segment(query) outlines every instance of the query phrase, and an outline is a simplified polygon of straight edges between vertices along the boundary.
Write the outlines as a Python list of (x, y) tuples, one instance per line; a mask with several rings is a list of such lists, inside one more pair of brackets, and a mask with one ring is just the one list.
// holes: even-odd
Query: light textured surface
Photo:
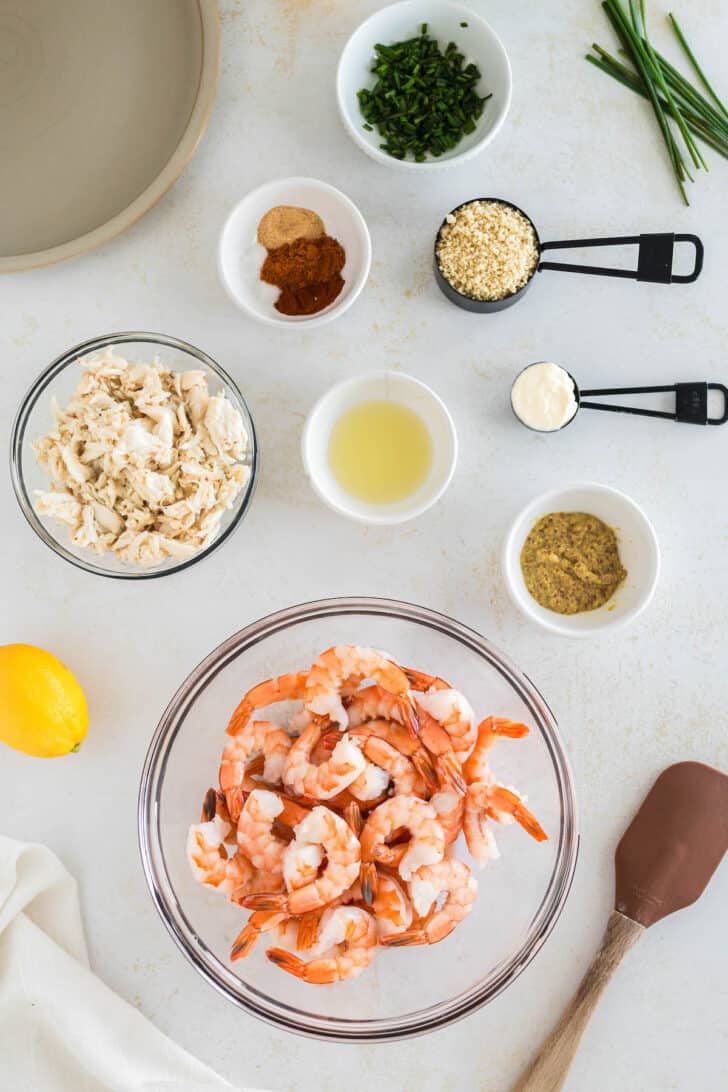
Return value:
[[(115, 243), (70, 265), (4, 278), (0, 285), (1, 441), (25, 388), (46, 362), (77, 341), (113, 329), (157, 329), (197, 343), (234, 374), (248, 400), (261, 438), (263, 465), (256, 501), (240, 532), (212, 559), (177, 577), (128, 586), (85, 575), (50, 554), (21, 519), (6, 474), (0, 483), (1, 557), (6, 578), (0, 640), (40, 643), (63, 657), (87, 687), (93, 726), (80, 755), (46, 764), (3, 749), (0, 771), (4, 834), (47, 842), (79, 879), (93, 963), (101, 977), (181, 1043), (232, 1080), (297, 1091), (507, 1089), (573, 989), (600, 939), (612, 902), (612, 853), (624, 826), (661, 767), (687, 757), (726, 767), (726, 557), (725, 454), (728, 431), (586, 413), (561, 435), (541, 438), (522, 429), (508, 411), (509, 382), (525, 362), (553, 358), (589, 385), (725, 378), (726, 163), (711, 155), (712, 172), (694, 188), (692, 208), (681, 207), (646, 107), (581, 59), (590, 41), (613, 41), (597, 0), (475, 1), (504, 39), (514, 67), (513, 111), (497, 141), (472, 163), (422, 180), (375, 165), (353, 146), (338, 122), (332, 88), (336, 59), (348, 32), (378, 4), (369, 0), (243, 0), (223, 7), (223, 67), (219, 99), (199, 153), (171, 195)], [(169, 697), (187, 672), (222, 639), (256, 617), (293, 602), (336, 594), (393, 595), (443, 610), (482, 631), (512, 655), (552, 703), (573, 762), (582, 814), (582, 852), (567, 907), (548, 945), (507, 993), (469, 1020), (426, 1039), (368, 1049), (315, 1044), (279, 1033), (238, 1013), (202, 982), (173, 947), (147, 895), (136, 848), (136, 788), (147, 742)], [(619, 971), (588, 1033), (568, 1086), (569, 1092), (715, 1091), (727, 1084), (725, 915), (728, 869), (722, 868), (698, 906), (652, 928)], [(499, 549), (510, 520), (535, 493), (582, 476), (614, 484), (645, 505), (663, 548), (663, 577), (652, 608), (628, 631), (591, 642), (569, 643), (543, 634), (515, 613), (499, 579)], [(299, 442), (302, 419), (321, 391), (344, 376), (385, 366), (409, 370), (442, 393), (459, 427), (461, 461), (452, 486), (437, 508), (405, 528), (368, 529), (339, 518), (316, 501), (300, 469)], [(350, 313), (331, 325), (302, 335), (259, 327), (236, 312), (217, 281), (213, 248), (224, 217), (240, 195), (268, 178), (308, 173), (340, 185), (359, 205), (373, 232), (374, 262), (370, 283)], [(503, 195), (530, 212), (546, 239), (663, 230), (696, 231), (707, 241), (706, 271), (694, 287), (662, 287), (545, 273), (522, 303), (504, 314), (479, 317), (458, 311), (437, 292), (430, 270), (432, 237), (443, 214), (465, 198)], [(676, 7), (691, 42), (719, 83), (728, 19), (722, 0), (696, 0)], [(665, 0), (649, 5), (662, 42)]]

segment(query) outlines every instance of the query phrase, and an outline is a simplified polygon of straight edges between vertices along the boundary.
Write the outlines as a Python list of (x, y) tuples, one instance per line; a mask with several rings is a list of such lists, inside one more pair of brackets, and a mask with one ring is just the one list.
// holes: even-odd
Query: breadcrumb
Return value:
[(436, 250), (438, 265), (445, 278), (456, 290), (473, 299), (493, 301), (503, 299), (521, 289), (535, 272), (539, 258), (538, 240), (531, 222), (518, 210), (498, 200), (477, 200), (462, 206), (448, 216), (440, 231)]

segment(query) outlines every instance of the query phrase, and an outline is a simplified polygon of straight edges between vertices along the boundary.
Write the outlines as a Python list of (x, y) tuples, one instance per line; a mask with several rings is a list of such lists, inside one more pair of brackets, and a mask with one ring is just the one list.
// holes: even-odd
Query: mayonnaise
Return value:
[(511, 398), (513, 410), (522, 423), (535, 430), (547, 432), (558, 430), (573, 418), (578, 408), (574, 383), (566, 370), (551, 362), (531, 364), (518, 375), (512, 387)]

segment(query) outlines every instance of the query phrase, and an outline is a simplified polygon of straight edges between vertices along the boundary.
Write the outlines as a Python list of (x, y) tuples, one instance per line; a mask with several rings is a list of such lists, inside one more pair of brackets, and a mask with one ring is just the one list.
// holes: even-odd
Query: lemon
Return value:
[(39, 757), (55, 757), (77, 750), (87, 731), (88, 713), (84, 692), (73, 674), (52, 653), (27, 644), (0, 645), (0, 741), (22, 752)]

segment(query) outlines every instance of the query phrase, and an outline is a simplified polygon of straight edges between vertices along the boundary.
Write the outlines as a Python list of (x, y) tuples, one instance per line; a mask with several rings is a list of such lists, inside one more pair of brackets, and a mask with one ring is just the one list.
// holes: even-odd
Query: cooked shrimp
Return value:
[(277, 793), (256, 788), (248, 796), (237, 824), (237, 842), (240, 850), (257, 870), (271, 874), (283, 873), (283, 856), (288, 847), (288, 842), (277, 836), (274, 830), (275, 820), (293, 828), (309, 814), (308, 810)]
[[(379, 686), (373, 685), (362, 689), (347, 702), (351, 737), (363, 741), (373, 735), (385, 740), (412, 761), (430, 791), (435, 791), (439, 786), (439, 781), (429, 754), (419, 739), (395, 719), (399, 714), (398, 701)], [(328, 733), (324, 740), (334, 740), (334, 733)]]
[(380, 875), (378, 880), (377, 891), (371, 906), (377, 925), (378, 937), (382, 937), (405, 931), (412, 924), (413, 912), (411, 903), (401, 884), (391, 875)]
[(400, 715), (396, 719), (405, 724), (416, 734), (417, 730), (417, 720), (407, 679), (401, 669), (389, 658), (377, 650), (351, 645), (338, 645), (329, 649), (313, 664), (306, 683), (304, 701), (306, 709), (319, 716), (326, 717), (345, 728), (348, 724), (348, 717), (341, 695), (352, 694), (365, 679), (373, 679), (386, 691), (397, 697)]
[(470, 854), (482, 869), (488, 862), (500, 858), (500, 853), (489, 820), (488, 814), (472, 791), (476, 787), (471, 784), (465, 798), (464, 806), (463, 831), (468, 849)]
[(229, 856), (225, 840), (231, 829), (230, 824), (216, 815), (212, 820), (190, 825), (188, 833), (186, 852), (193, 873), (198, 882), (212, 887), (225, 894), (230, 895), (238, 888), (251, 880), (254, 873), (254, 866), (239, 852)]
[(268, 784), (280, 783), (285, 762), (291, 747), (291, 740), (283, 728), (266, 721), (256, 721), (247, 724), (228, 742), (223, 751), (219, 773), (220, 787), (225, 796), (231, 820), (237, 823), (242, 807), (242, 792), (246, 787), (246, 776), (248, 763), (260, 755), (264, 757), (263, 777)]
[(527, 725), (507, 719), (489, 716), (480, 723), (477, 730), (477, 741), (469, 757), (463, 765), (463, 772), (467, 783), (489, 779), (488, 753), (491, 746), (498, 738), (523, 738), (530, 732)]
[(454, 790), (464, 794), (467, 787), (463, 774), (461, 764), (458, 758), (449, 734), (431, 714), (418, 701), (416, 702), (421, 740), (434, 759), (434, 764), (441, 786), (450, 785)]
[(478, 810), (499, 823), (517, 822), (531, 837), (540, 842), (547, 840), (548, 836), (533, 815), (525, 806), (523, 798), (515, 791), (495, 783), (476, 782), (469, 786), (466, 805), (466, 813)]
[[(399, 697), (378, 684), (374, 682), (344, 699), (348, 722), (348, 727), (352, 729), (368, 722), (381, 722), (382, 729), (387, 724), (403, 725)], [(410, 740), (409, 745), (414, 749), (417, 745), (417, 739), (407, 731), (404, 738)]]
[(302, 846), (319, 846), (323, 853), (323, 867), (311, 881), (285, 895), (257, 895), (242, 900), (242, 904), (251, 909), (281, 910), (295, 916), (326, 905), (352, 886), (359, 874), (361, 858), (360, 843), (346, 822), (325, 806), (317, 806), (295, 829), (295, 839), (286, 852), (295, 852)]
[(228, 734), (234, 735), (247, 724), (253, 714), (257, 710), (282, 701), (302, 699), (308, 673), (304, 671), (285, 674), (262, 682), (247, 692), (233, 713), (226, 730)]
[(266, 953), (269, 959), (284, 970), (308, 983), (315, 984), (328, 984), (356, 977), (371, 964), (376, 952), (377, 932), (373, 917), (363, 908), (344, 906), (325, 911), (321, 919), (318, 933), (317, 948), (329, 954), (318, 956), (307, 962), (294, 954), (279, 948), (270, 948)]
[[(363, 750), (367, 759), (386, 774), (388, 784), (390, 777), (393, 784), (395, 795), (422, 795), (424, 791), (424, 785), (412, 761), (385, 740), (373, 735), (364, 742)], [(354, 792), (354, 785), (350, 790)]]
[(473, 710), (463, 694), (453, 688), (443, 689), (436, 688), (416, 695), (416, 705), (428, 713), (446, 730), (458, 759), (463, 762), (468, 758), (476, 743), (478, 731)]
[(366, 748), (363, 748), (365, 755), (371, 760), (366, 762), (364, 770), (349, 786), (349, 792), (356, 799), (362, 803), (367, 803), (371, 801), (383, 798), (387, 793), (390, 782), (390, 774), (372, 759), (370, 755), (366, 755)]
[(298, 923), (298, 929), (295, 947), (297, 951), (311, 950), (316, 943), (322, 916), (328, 910), (341, 906), (361, 901), (361, 886), (358, 879), (349, 889), (341, 894), (338, 898), (331, 901), (326, 907), (310, 911), (296, 919)]
[(365, 769), (366, 761), (359, 748), (345, 735), (336, 745), (328, 760), (317, 766), (312, 764), (311, 755), (320, 740), (323, 730), (321, 725), (312, 722), (290, 746), (282, 773), (284, 786), (296, 796), (325, 800), (329, 799), (348, 787)]
[(317, 877), (324, 860), (324, 852), (320, 845), (300, 842), (295, 839), (285, 848), (282, 860), (282, 872), (286, 890), (291, 891), (304, 887), (313, 882)]
[(463, 828), (466, 804), (466, 797), (449, 790), (444, 790), (433, 795), (430, 800), (430, 804), (434, 807), (443, 830), (446, 846), (453, 844), (457, 839)]
[(409, 831), (410, 840), (398, 866), (399, 873), (404, 880), (409, 880), (416, 870), (424, 864), (436, 863), (442, 859), (445, 847), (444, 836), (433, 806), (415, 796), (400, 795), (391, 798), (380, 805), (369, 816), (361, 833), (361, 855), (364, 862), (362, 869), (362, 886), (364, 900), (370, 905), (376, 892), (377, 879), (375, 862), (378, 849), (387, 845), (394, 835), (404, 830)]
[(276, 928), (288, 921), (288, 917), (285, 913), (273, 911), (255, 911), (250, 917), (248, 922), (233, 943), (229, 959), (233, 962), (246, 957), (250, 954), (261, 935)]
[[(392, 701), (392, 696), (380, 687), (370, 686), (358, 692), (346, 703), (352, 734), (362, 728), (366, 734), (374, 734), (388, 741), (412, 759), (418, 771), (432, 789), (437, 790), (443, 782), (451, 785), (464, 793), (465, 785), (459, 760), (448, 732), (425, 707), (419, 704), (420, 694), (415, 700), (417, 711), (419, 739), (412, 740), (408, 748), (402, 733), (396, 733), (396, 726), (403, 723), (399, 701)], [(432, 775), (433, 765), (430, 755), (435, 758), (434, 767), (437, 776)], [(374, 731), (369, 722), (376, 722), (379, 726)], [(386, 730), (381, 721), (387, 721), (391, 726)], [(426, 751), (423, 757), (423, 744)]]
[[(410, 895), (416, 913), (425, 920), (413, 928), (381, 938), (381, 944), (385, 946), (404, 946), (436, 943), (448, 936), (454, 929), (470, 912), (477, 896), (477, 883), (466, 864), (456, 858), (449, 858), (433, 865), (425, 865), (419, 869), (410, 882)], [(444, 894), (444, 901), (439, 902)]]

